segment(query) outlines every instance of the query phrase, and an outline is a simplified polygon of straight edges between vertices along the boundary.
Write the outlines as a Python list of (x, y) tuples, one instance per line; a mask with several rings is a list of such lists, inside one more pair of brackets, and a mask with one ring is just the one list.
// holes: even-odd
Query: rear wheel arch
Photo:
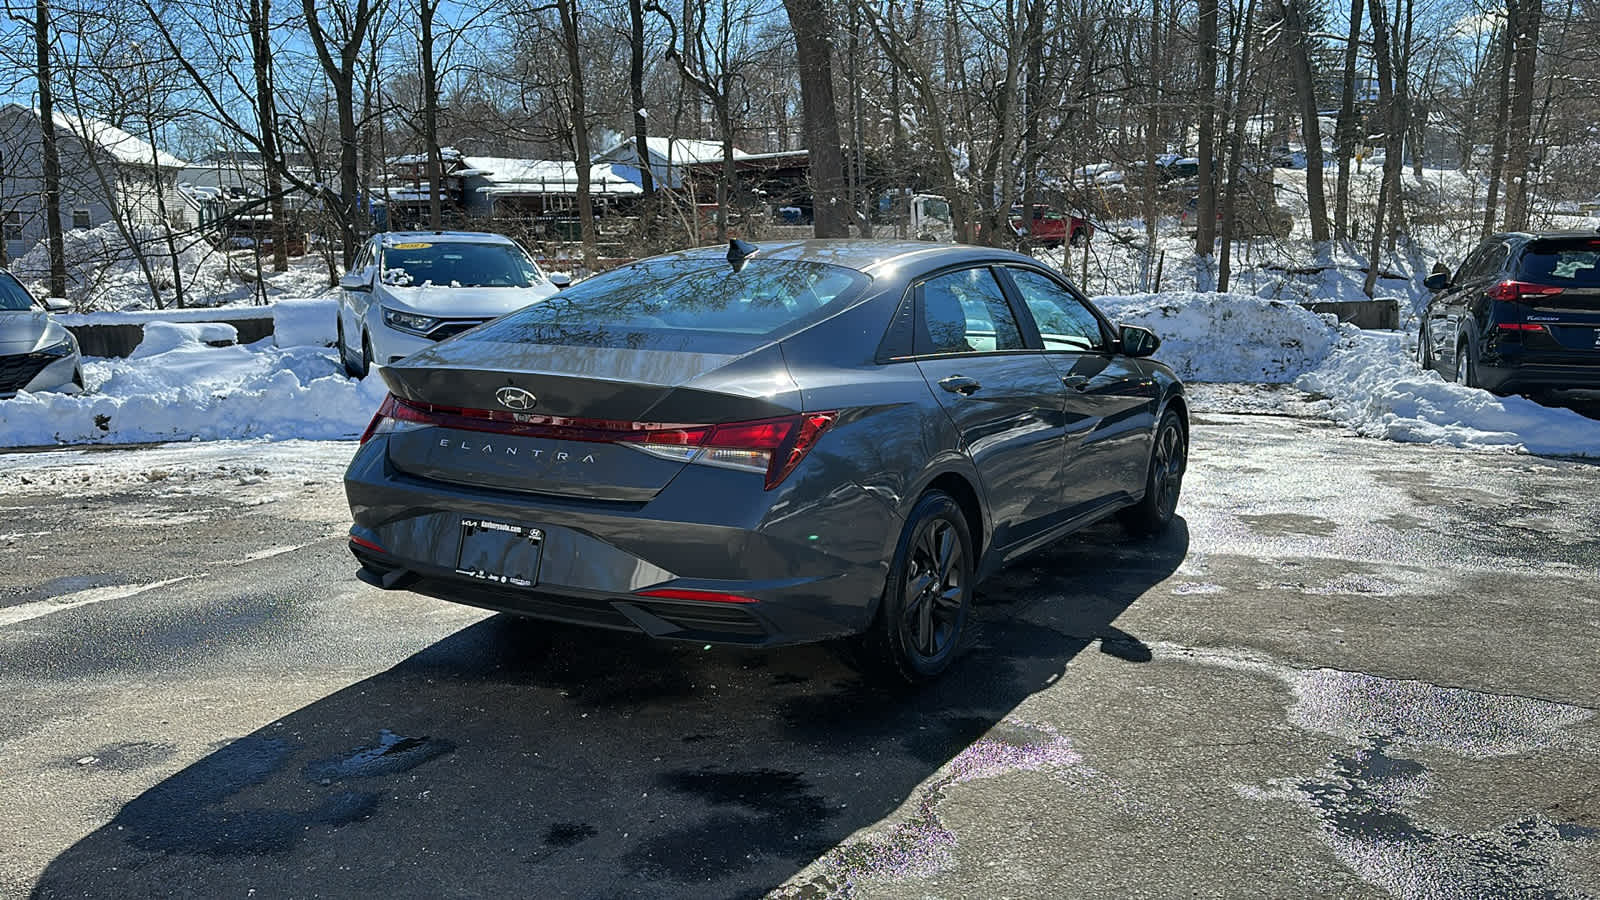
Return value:
[(968, 526), (975, 562), (981, 559), (987, 542), (982, 503), (975, 486), (962, 475), (952, 471), (947, 471), (937, 476), (925, 486), (918, 496), (918, 500), (931, 491), (940, 491), (950, 496), (961, 509)]

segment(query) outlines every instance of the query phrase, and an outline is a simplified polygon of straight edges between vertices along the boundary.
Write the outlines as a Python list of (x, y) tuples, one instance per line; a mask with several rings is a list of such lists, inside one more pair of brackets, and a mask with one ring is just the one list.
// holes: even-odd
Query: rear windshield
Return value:
[(382, 249), (382, 280), (387, 284), (399, 286), (474, 287), (528, 287), (543, 280), (538, 268), (519, 247), (505, 243), (474, 243), (458, 241), (413, 241), (387, 244)]
[(467, 334), (466, 340), (669, 350), (732, 354), (742, 353), (789, 334), (844, 307), (858, 297), (869, 279), (855, 270), (820, 263), (751, 258), (738, 273), (718, 257), (669, 257), (640, 262), (581, 282), (549, 298)]
[(1585, 287), (1600, 287), (1600, 241), (1589, 241), (1578, 245), (1531, 245), (1522, 255), (1522, 277), (1529, 281), (1555, 285)]

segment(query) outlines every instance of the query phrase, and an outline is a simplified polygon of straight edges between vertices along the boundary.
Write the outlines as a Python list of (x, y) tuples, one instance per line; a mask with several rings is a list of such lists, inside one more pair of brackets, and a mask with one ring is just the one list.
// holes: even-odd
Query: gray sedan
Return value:
[(38, 391), (54, 389), (75, 392), (83, 388), (79, 347), (73, 335), (49, 316), (51, 312), (65, 311), (70, 306), (63, 300), (37, 300), (9, 273), (0, 270), (0, 398), (10, 397), (21, 391)]
[(1114, 326), (1066, 280), (1028, 257), (995, 249), (907, 242), (811, 241), (756, 248), (742, 243), (651, 258), (585, 281), (546, 300), (423, 350), (381, 370), (390, 391), (345, 475), (354, 520), (349, 543), (369, 583), (529, 616), (687, 640), (762, 645), (858, 636), (872, 665), (893, 676), (917, 682), (944, 671), (961, 647), (976, 583), (1007, 561), (1111, 515), (1139, 535), (1163, 530), (1173, 517), (1187, 458), (1188, 422), (1183, 386), (1167, 367), (1148, 358), (1159, 342), (1145, 329)]

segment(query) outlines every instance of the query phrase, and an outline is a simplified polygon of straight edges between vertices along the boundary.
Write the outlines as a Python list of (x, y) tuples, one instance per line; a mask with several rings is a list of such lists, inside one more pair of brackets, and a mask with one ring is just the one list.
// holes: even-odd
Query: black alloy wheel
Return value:
[(1167, 528), (1174, 516), (1187, 463), (1187, 443), (1182, 423), (1176, 412), (1169, 410), (1163, 414), (1154, 438), (1148, 471), (1145, 495), (1140, 502), (1122, 511), (1118, 516), (1127, 530), (1138, 535), (1151, 535), (1159, 533)]
[(903, 533), (877, 620), (867, 638), (870, 661), (902, 681), (914, 684), (930, 680), (946, 669), (958, 654), (971, 607), (976, 562), (966, 518), (954, 499), (940, 491), (929, 491), (915, 505)]

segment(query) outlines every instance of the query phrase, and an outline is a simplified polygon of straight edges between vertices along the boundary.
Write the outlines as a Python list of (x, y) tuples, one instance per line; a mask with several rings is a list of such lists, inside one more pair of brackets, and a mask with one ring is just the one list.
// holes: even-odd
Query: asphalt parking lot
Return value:
[(543, 897), (1019, 897), (1072, 896), (1600, 897), (1600, 468), (1586, 463), (1376, 442), (1293, 415), (1198, 415), (1179, 526), (1159, 541), (1128, 543), (1114, 525), (1060, 543), (988, 581), (970, 651), (942, 682), (916, 693), (866, 684), (827, 646), (750, 653), (546, 626), (359, 584), (342, 541), (347, 522), (338, 476), (351, 445), (206, 445), (0, 457), (0, 896)]

